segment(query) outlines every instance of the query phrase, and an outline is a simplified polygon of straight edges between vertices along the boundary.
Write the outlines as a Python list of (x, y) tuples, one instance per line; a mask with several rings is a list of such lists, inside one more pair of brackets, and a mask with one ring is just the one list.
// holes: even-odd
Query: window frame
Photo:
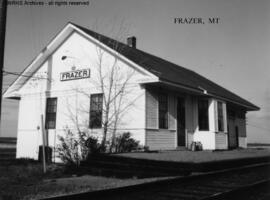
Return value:
[(164, 93), (159, 93), (158, 96), (158, 128), (161, 129), (168, 129), (168, 113), (169, 115), (168, 110), (169, 112), (168, 105), (168, 94)]
[[(90, 97), (90, 101), (89, 118), (89, 128), (91, 129), (95, 129), (102, 128), (102, 124), (103, 108), (103, 93), (98, 93), (94, 94), (91, 94)], [(94, 103), (98, 103), (97, 104), (96, 106), (98, 107), (97, 109), (93, 109), (94, 107)], [(95, 97), (96, 99), (97, 97), (97, 102), (93, 102)], [(95, 117), (95, 119), (92, 118)], [(97, 121), (98, 120), (100, 121)]]
[[(199, 131), (209, 131), (209, 100), (207, 99), (199, 99), (198, 102), (197, 106), (199, 107), (197, 107), (198, 113), (198, 127)], [(207, 102), (207, 110), (206, 107), (201, 107), (200, 109), (200, 105), (204, 105), (203, 104), (199, 104), (202, 102), (204, 102), (202, 101)], [(202, 108), (204, 112), (203, 113), (205, 114), (200, 114), (200, 110), (202, 110)], [(201, 120), (202, 118), (200, 117), (206, 117), (206, 120)], [(206, 125), (207, 123), (207, 127)]]
[(45, 125), (45, 129), (55, 129), (56, 127), (56, 122), (57, 106), (57, 98), (55, 97), (51, 98), (51, 97), (46, 99), (46, 108)]

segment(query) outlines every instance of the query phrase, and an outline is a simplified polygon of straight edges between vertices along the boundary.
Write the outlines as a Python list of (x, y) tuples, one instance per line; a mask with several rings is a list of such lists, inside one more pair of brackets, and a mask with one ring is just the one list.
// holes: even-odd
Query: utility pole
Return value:
[(0, 0), (0, 36), (0, 92), (1, 96), (0, 101), (0, 123), (1, 125), (1, 121), (2, 103), (2, 96), (3, 78), (4, 60), (4, 56), (5, 42), (6, 24), (7, 6), (7, 0)]
[(46, 173), (46, 154), (45, 147), (46, 139), (44, 125), (43, 120), (43, 116), (41, 113), (41, 125), (42, 141), (42, 146), (43, 162), (43, 172)]

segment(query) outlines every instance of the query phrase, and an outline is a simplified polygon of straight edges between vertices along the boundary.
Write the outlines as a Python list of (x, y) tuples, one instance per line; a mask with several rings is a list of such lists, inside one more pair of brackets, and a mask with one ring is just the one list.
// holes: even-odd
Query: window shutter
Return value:
[(177, 110), (176, 105), (176, 101), (174, 96), (173, 95), (169, 95), (168, 100), (169, 102), (168, 103), (169, 109), (168, 107), (169, 119), (168, 117), (169, 123), (169, 130), (176, 130), (176, 120), (177, 114), (176, 110), (177, 112), (176, 108)]
[(214, 127), (216, 128), (214, 128), (215, 132), (218, 132), (218, 109), (217, 102), (218, 101), (214, 100), (214, 121), (215, 123), (214, 124), (216, 125)]
[(146, 90), (146, 124), (146, 128), (151, 129), (158, 129), (158, 98), (156, 93), (152, 91)]
[(222, 105), (223, 109), (224, 123), (224, 132), (227, 133), (228, 132), (227, 127), (227, 114), (226, 103), (223, 103)]

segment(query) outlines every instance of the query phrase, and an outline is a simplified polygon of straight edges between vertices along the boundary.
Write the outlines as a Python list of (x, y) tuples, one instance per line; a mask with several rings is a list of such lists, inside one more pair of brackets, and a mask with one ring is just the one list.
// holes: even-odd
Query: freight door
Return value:
[(183, 98), (178, 98), (177, 105), (177, 142), (178, 146), (185, 146), (185, 138), (186, 140), (185, 133), (185, 99)]
[(228, 143), (229, 149), (237, 148), (238, 144), (238, 136), (236, 135), (238, 135), (237, 131), (238, 133), (238, 127), (236, 128), (234, 121), (234, 120), (229, 118), (228, 123)]

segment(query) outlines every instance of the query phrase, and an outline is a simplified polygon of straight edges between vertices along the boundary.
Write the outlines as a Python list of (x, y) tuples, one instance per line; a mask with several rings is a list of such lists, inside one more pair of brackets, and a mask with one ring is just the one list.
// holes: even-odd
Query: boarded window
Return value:
[(48, 129), (55, 129), (56, 125), (56, 119), (57, 103), (57, 98), (47, 98), (46, 107), (46, 111), (45, 128)]
[(222, 102), (218, 102), (218, 131), (223, 132), (224, 130), (224, 122), (223, 109)]
[(165, 94), (159, 94), (159, 100), (158, 98), (159, 102), (159, 128), (164, 129), (168, 129), (168, 96)]
[(199, 100), (198, 103), (198, 118), (199, 126), (199, 130), (207, 130), (208, 132), (209, 128), (209, 124), (208, 109), (208, 100), (204, 100), (203, 98), (203, 100)]
[(103, 94), (92, 94), (90, 100), (90, 120), (89, 127), (92, 128), (101, 128), (102, 126), (102, 114), (103, 98)]

